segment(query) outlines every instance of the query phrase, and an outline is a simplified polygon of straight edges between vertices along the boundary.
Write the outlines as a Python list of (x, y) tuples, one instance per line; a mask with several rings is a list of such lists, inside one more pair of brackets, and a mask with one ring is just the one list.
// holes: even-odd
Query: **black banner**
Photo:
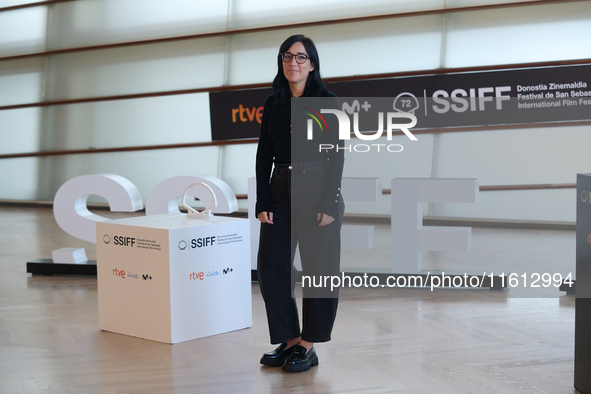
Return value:
[[(416, 129), (500, 125), (565, 122), (591, 120), (591, 65), (581, 65), (498, 71), (477, 72), (332, 83), (328, 84), (330, 90), (341, 98), (362, 97), (392, 97), (392, 106), (384, 110), (413, 113), (417, 118)], [(217, 140), (258, 137), (260, 125), (259, 121), (265, 98), (272, 93), (271, 89), (258, 89), (232, 92), (210, 93), (212, 139)], [(370, 100), (342, 100), (343, 110), (349, 113), (360, 112), (372, 105)]]
[(262, 116), (264, 102), (269, 95), (273, 94), (272, 88), (265, 88), (263, 89), (256, 89), (210, 93), (210, 111), (212, 134), (212, 141), (249, 138), (258, 138), (260, 129), (260, 120)]

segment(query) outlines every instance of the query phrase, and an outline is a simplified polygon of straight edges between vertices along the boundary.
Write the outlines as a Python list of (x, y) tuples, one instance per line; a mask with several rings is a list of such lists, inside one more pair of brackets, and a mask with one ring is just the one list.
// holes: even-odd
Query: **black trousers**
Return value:
[(340, 232), (344, 210), (344, 205), (341, 196), (339, 203), (340, 211), (333, 222), (326, 226), (318, 226), (317, 216), (319, 203), (322, 196), (327, 163), (322, 162), (275, 166), (271, 180), (272, 200), (274, 206), (273, 217), (273, 224), (261, 224), (257, 272), (262, 295), (265, 303), (270, 334), (271, 344), (277, 344), (298, 337), (310, 342), (325, 342), (330, 340), (338, 303), (338, 290), (328, 293), (326, 288), (319, 289), (305, 288), (302, 303), (302, 331), (300, 327), (296, 302), (293, 290), (297, 271), (293, 265), (296, 247), (299, 246), (303, 275), (339, 275), (340, 265)]

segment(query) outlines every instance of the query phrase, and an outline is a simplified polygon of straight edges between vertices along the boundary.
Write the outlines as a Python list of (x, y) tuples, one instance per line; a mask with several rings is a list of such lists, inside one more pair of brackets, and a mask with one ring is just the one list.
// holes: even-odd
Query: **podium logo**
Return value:
[(212, 246), (215, 244), (216, 238), (215, 236), (209, 236), (211, 237), (206, 237), (194, 239), (191, 240), (191, 247), (192, 249), (205, 247)]
[[(120, 270), (116, 268), (114, 268), (112, 272), (113, 276), (118, 277), (122, 279), (135, 279), (139, 280), (140, 278), (138, 274), (130, 272), (126, 272), (125, 270)], [(142, 280), (152, 280), (152, 276), (149, 274), (142, 274), (141, 279), (142, 277)]]
[[(334, 133), (334, 129), (329, 130), (328, 124), (325, 118), (326, 114), (335, 115), (338, 123), (338, 140), (343, 141), (343, 146), (325, 143), (318, 144), (319, 152), (332, 150), (365, 153), (372, 151), (386, 151), (394, 153), (403, 151), (403, 146), (399, 144), (382, 144), (378, 143), (368, 144), (363, 143), (344, 145), (345, 142), (351, 140), (352, 131), (358, 139), (364, 141), (374, 141), (380, 138), (385, 134), (387, 140), (391, 142), (393, 133), (400, 130), (412, 141), (418, 140), (409, 130), (417, 124), (417, 119), (413, 112), (416, 108), (412, 105), (408, 108), (409, 112), (402, 112), (401, 108), (393, 107), (397, 112), (377, 112), (378, 128), (372, 131), (360, 130), (359, 123), (360, 112), (350, 110), (361, 109), (367, 112), (371, 106), (366, 100), (362, 106), (356, 99), (352, 106), (346, 103), (342, 105), (343, 110), (333, 109), (320, 109), (320, 112), (304, 106), (304, 114), (311, 118), (307, 120), (307, 140), (314, 140), (314, 126), (324, 132)], [(352, 122), (350, 117), (352, 114)]]
[(217, 270), (215, 271), (207, 271), (207, 273), (203, 272), (192, 272), (189, 276), (189, 280), (194, 281), (192, 280), (197, 280), (202, 281), (206, 278), (208, 278), (215, 277), (220, 275), (220, 274)]
[(126, 275), (126, 272), (123, 270), (119, 270), (116, 268), (114, 268), (113, 271), (113, 276), (123, 278), (121, 279), (125, 279)]
[(192, 280), (204, 280), (204, 276), (205, 276), (204, 272), (197, 272), (199, 273), (192, 272), (189, 279)]
[(114, 245), (125, 246), (133, 247), (134, 246), (136, 242), (136, 238), (132, 237), (118, 236), (114, 236), (113, 239), (113, 243)]
[(223, 274), (225, 275), (233, 272), (233, 268), (225, 268), (227, 269), (223, 269)]
[(187, 250), (190, 245), (190, 249), (202, 248), (205, 247), (214, 246), (216, 242), (216, 236), (210, 236), (208, 237), (204, 237), (200, 238), (192, 239), (188, 241), (182, 240), (178, 243), (178, 248), (181, 250)]

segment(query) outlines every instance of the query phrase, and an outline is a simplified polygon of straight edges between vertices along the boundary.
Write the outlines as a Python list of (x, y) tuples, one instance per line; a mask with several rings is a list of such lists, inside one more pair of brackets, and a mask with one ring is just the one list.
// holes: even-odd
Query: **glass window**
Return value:
[(3, 8), (15, 6), (27, 4), (31, 4), (43, 1), (45, 0), (0, 0), (0, 8)]
[(193, 40), (82, 52), (51, 56), (47, 88), (47, 96), (52, 100), (140, 93), (201, 88), (219, 86), (223, 84), (225, 53), (225, 37)]
[[(38, 177), (40, 158), (19, 158), (17, 159), (8, 159), (0, 160), (0, 199), (13, 200), (38, 200), (38, 186), (37, 181)], [(54, 200), (51, 196), (47, 201)]]
[(226, 0), (166, 0), (78, 0), (53, 5), (50, 13), (49, 48), (54, 49), (87, 46), (102, 44), (187, 35), (226, 30), (228, 5)]
[(588, 2), (578, 2), (543, 6), (500, 9), (485, 11), (453, 13), (446, 16), (446, 34), (443, 66), (448, 68), (518, 63), (587, 58), (591, 58), (591, 8)]
[(46, 41), (47, 7), (35, 7), (4, 12), (0, 12), (0, 57), (33, 52), (39, 52), (44, 51)]
[(228, 74), (227, 83), (231, 85), (271, 82), (277, 71), (276, 58), (280, 44), (292, 34), (302, 33), (313, 39), (319, 51), (323, 77), (327, 78), (332, 77), (386, 73), (423, 69), (439, 68), (440, 58), (442, 17), (438, 15), (312, 27), (302, 30), (283, 30), (231, 36), (229, 41)]
[(42, 108), (24, 108), (22, 109), (8, 110), (0, 111), (0, 154), (23, 153), (35, 152), (39, 151), (41, 147), (40, 134), (40, 128)]
[(360, 1), (356, 0), (301, 0), (297, 2), (289, 2), (269, 0), (242, 0), (238, 1), (232, 1), (229, 20), (229, 29), (235, 29), (262, 26), (269, 26), (294, 23), (379, 15), (399, 13), (443, 8), (445, 3), (443, 0), (399, 0), (395, 1), (369, 0)]
[[(130, 180), (140, 191), (144, 204), (150, 191), (160, 182), (171, 177), (182, 175), (199, 175), (218, 176), (218, 146), (197, 148), (182, 148), (176, 149), (102, 153), (61, 156), (54, 156), (43, 158), (43, 164), (39, 178), (43, 186), (40, 195), (41, 200), (51, 201), (61, 185), (71, 178), (81, 175), (101, 173), (117, 174)], [(4, 162), (10, 160), (1, 160), (0, 165)]]
[(35, 58), (0, 62), (0, 106), (4, 106), (39, 102), (42, 97), (44, 58)]
[(46, 134), (51, 137), (46, 139), (45, 150), (83, 149), (176, 144), (211, 141), (211, 129), (209, 111), (209, 95), (205, 93), (98, 102), (56, 106), (49, 107)]

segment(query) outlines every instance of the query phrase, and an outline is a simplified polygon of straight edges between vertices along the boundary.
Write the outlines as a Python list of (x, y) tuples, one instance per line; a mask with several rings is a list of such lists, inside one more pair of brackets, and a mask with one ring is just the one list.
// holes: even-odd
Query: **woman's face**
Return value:
[[(284, 75), (292, 88), (293, 93), (293, 86), (305, 87), (309, 73), (314, 70), (314, 66), (309, 58), (305, 63), (299, 65), (296, 61), (296, 56), (293, 56), (290, 62), (282, 62)], [(300, 42), (296, 42), (286, 51), (294, 55), (301, 53), (308, 55), (303, 44)]]

